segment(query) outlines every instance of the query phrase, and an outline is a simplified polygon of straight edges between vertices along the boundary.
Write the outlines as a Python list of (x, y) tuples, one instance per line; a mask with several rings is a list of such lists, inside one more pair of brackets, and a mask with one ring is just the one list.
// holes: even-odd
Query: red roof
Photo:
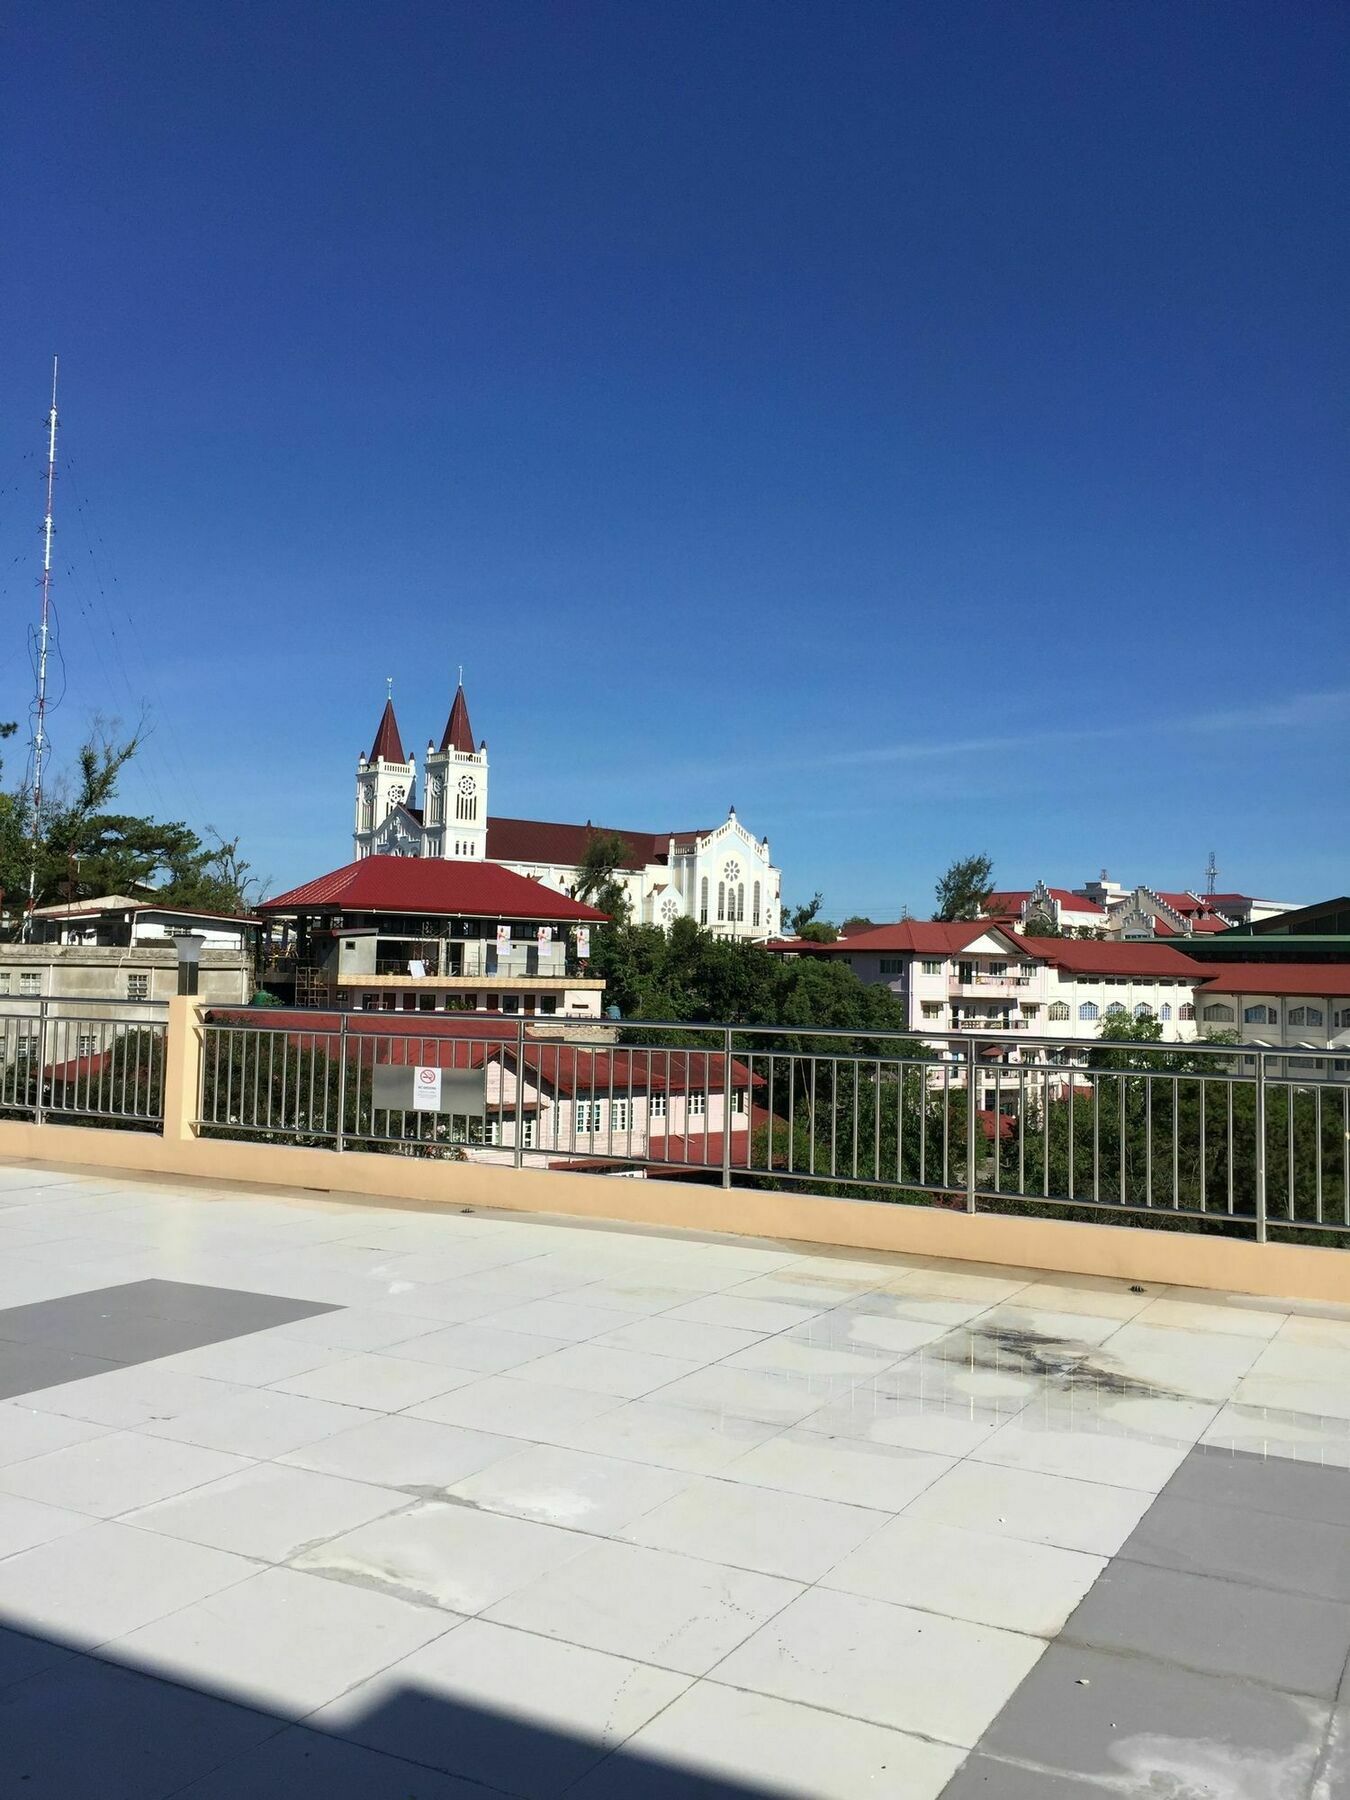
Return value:
[(591, 844), (599, 837), (617, 836), (625, 841), (629, 853), (621, 866), (635, 870), (651, 863), (667, 863), (671, 837), (679, 844), (707, 835), (707, 831), (654, 833), (638, 832), (587, 824), (581, 825), (489, 816), (487, 827), (487, 855), (496, 861), (529, 863), (545, 866), (574, 867), (581, 864)]
[[(1097, 903), (1085, 897), (1061, 888), (1048, 888), (1049, 895), (1065, 909), (1092, 915), (1104, 915), (1105, 909)], [(1031, 898), (1033, 890), (1018, 890), (990, 894), (987, 910), (992, 914), (1017, 913), (1025, 902)]]
[(1211, 993), (1254, 994), (1343, 998), (1350, 997), (1350, 964), (1306, 964), (1273, 962), (1268, 964), (1243, 963), (1199, 965), (1207, 978), (1203, 984), (1205, 991)]
[[(628, 1049), (527, 1041), (524, 1053), (525, 1067), (541, 1082), (558, 1094), (626, 1095), (629, 1090), (669, 1092), (678, 1098), (686, 1093), (722, 1090), (726, 1077), (724, 1056), (714, 1052)], [(762, 1086), (764, 1081), (733, 1056), (730, 1071), (732, 1089)], [(504, 1046), (514, 1062), (516, 1045)]]
[(368, 761), (380, 759), (401, 764), (407, 761), (404, 752), (391, 698), (386, 701)]
[(1023, 949), (1036, 959), (1054, 964), (1067, 973), (1151, 977), (1202, 977), (1208, 966), (1195, 961), (1170, 943), (1163, 944), (1147, 940), (1094, 940), (1051, 938), (1027, 938), (1020, 941)]
[(607, 918), (602, 912), (493, 863), (393, 856), (371, 856), (349, 864), (259, 904), (258, 911), (265, 914), (284, 912), (381, 912), (523, 920), (598, 922)]
[(463, 688), (461, 683), (457, 689), (440, 746), (442, 752), (451, 749), (462, 753), (473, 754), (476, 750)]
[[(830, 954), (845, 953), (914, 953), (943, 956), (962, 950), (981, 936), (994, 930), (1010, 936), (994, 919), (986, 918), (969, 922), (907, 921), (874, 927), (831, 943), (822, 943), (800, 938), (771, 940), (763, 948), (780, 953)], [(1010, 938), (1010, 948), (1024, 948), (1025, 939)]]

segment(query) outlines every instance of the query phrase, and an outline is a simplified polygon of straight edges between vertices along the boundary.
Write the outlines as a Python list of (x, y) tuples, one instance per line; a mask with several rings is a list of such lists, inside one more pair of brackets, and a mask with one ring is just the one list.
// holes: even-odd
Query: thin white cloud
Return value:
[(1350, 717), (1350, 688), (1291, 695), (1245, 707), (1120, 724), (983, 737), (923, 740), (838, 752), (812, 760), (817, 765), (856, 767), (1006, 753), (1097, 742), (1137, 739), (1142, 735), (1220, 735), (1236, 731), (1298, 727), (1337, 722)]

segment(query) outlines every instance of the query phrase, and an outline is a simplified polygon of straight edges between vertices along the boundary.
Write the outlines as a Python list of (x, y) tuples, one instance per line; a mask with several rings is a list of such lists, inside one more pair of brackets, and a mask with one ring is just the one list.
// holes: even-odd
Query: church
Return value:
[(712, 828), (655, 832), (494, 816), (488, 810), (489, 763), (487, 741), (475, 742), (462, 681), (457, 689), (440, 742), (428, 740), (419, 799), (415, 752), (405, 752), (391, 697), (387, 699), (369, 755), (361, 754), (357, 763), (354, 856), (388, 855), (492, 862), (565, 893), (572, 890), (588, 847), (598, 836), (618, 836), (629, 851), (616, 875), (628, 896), (633, 921), (669, 927), (677, 918), (690, 917), (718, 937), (757, 941), (776, 937), (780, 925), (781, 873), (770, 861), (769, 843), (748, 833), (731, 808), (726, 819)]

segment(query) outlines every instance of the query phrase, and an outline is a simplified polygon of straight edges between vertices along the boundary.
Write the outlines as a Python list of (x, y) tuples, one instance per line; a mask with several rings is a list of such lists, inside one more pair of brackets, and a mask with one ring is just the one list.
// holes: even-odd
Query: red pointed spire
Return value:
[(382, 714), (368, 761), (373, 762), (380, 758), (387, 761), (403, 764), (406, 760), (391, 698), (388, 698)]
[(473, 754), (476, 750), (462, 682), (457, 689), (440, 747), (442, 752), (451, 749), (462, 753)]

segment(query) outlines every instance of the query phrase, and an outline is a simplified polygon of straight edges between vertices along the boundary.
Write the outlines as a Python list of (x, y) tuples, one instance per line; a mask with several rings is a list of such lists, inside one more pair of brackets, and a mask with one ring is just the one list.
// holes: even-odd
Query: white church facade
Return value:
[(755, 941), (776, 937), (781, 923), (781, 871), (772, 864), (768, 840), (757, 838), (742, 825), (732, 807), (724, 821), (707, 829), (655, 832), (494, 816), (488, 810), (489, 759), (486, 741), (475, 743), (462, 683), (457, 689), (441, 741), (428, 740), (419, 798), (415, 753), (405, 753), (392, 702), (388, 699), (369, 755), (362, 754), (357, 762), (354, 856), (391, 855), (494, 862), (564, 893), (573, 890), (588, 846), (598, 837), (618, 836), (629, 852), (615, 876), (628, 896), (632, 920), (667, 927), (686, 916), (719, 937)]

